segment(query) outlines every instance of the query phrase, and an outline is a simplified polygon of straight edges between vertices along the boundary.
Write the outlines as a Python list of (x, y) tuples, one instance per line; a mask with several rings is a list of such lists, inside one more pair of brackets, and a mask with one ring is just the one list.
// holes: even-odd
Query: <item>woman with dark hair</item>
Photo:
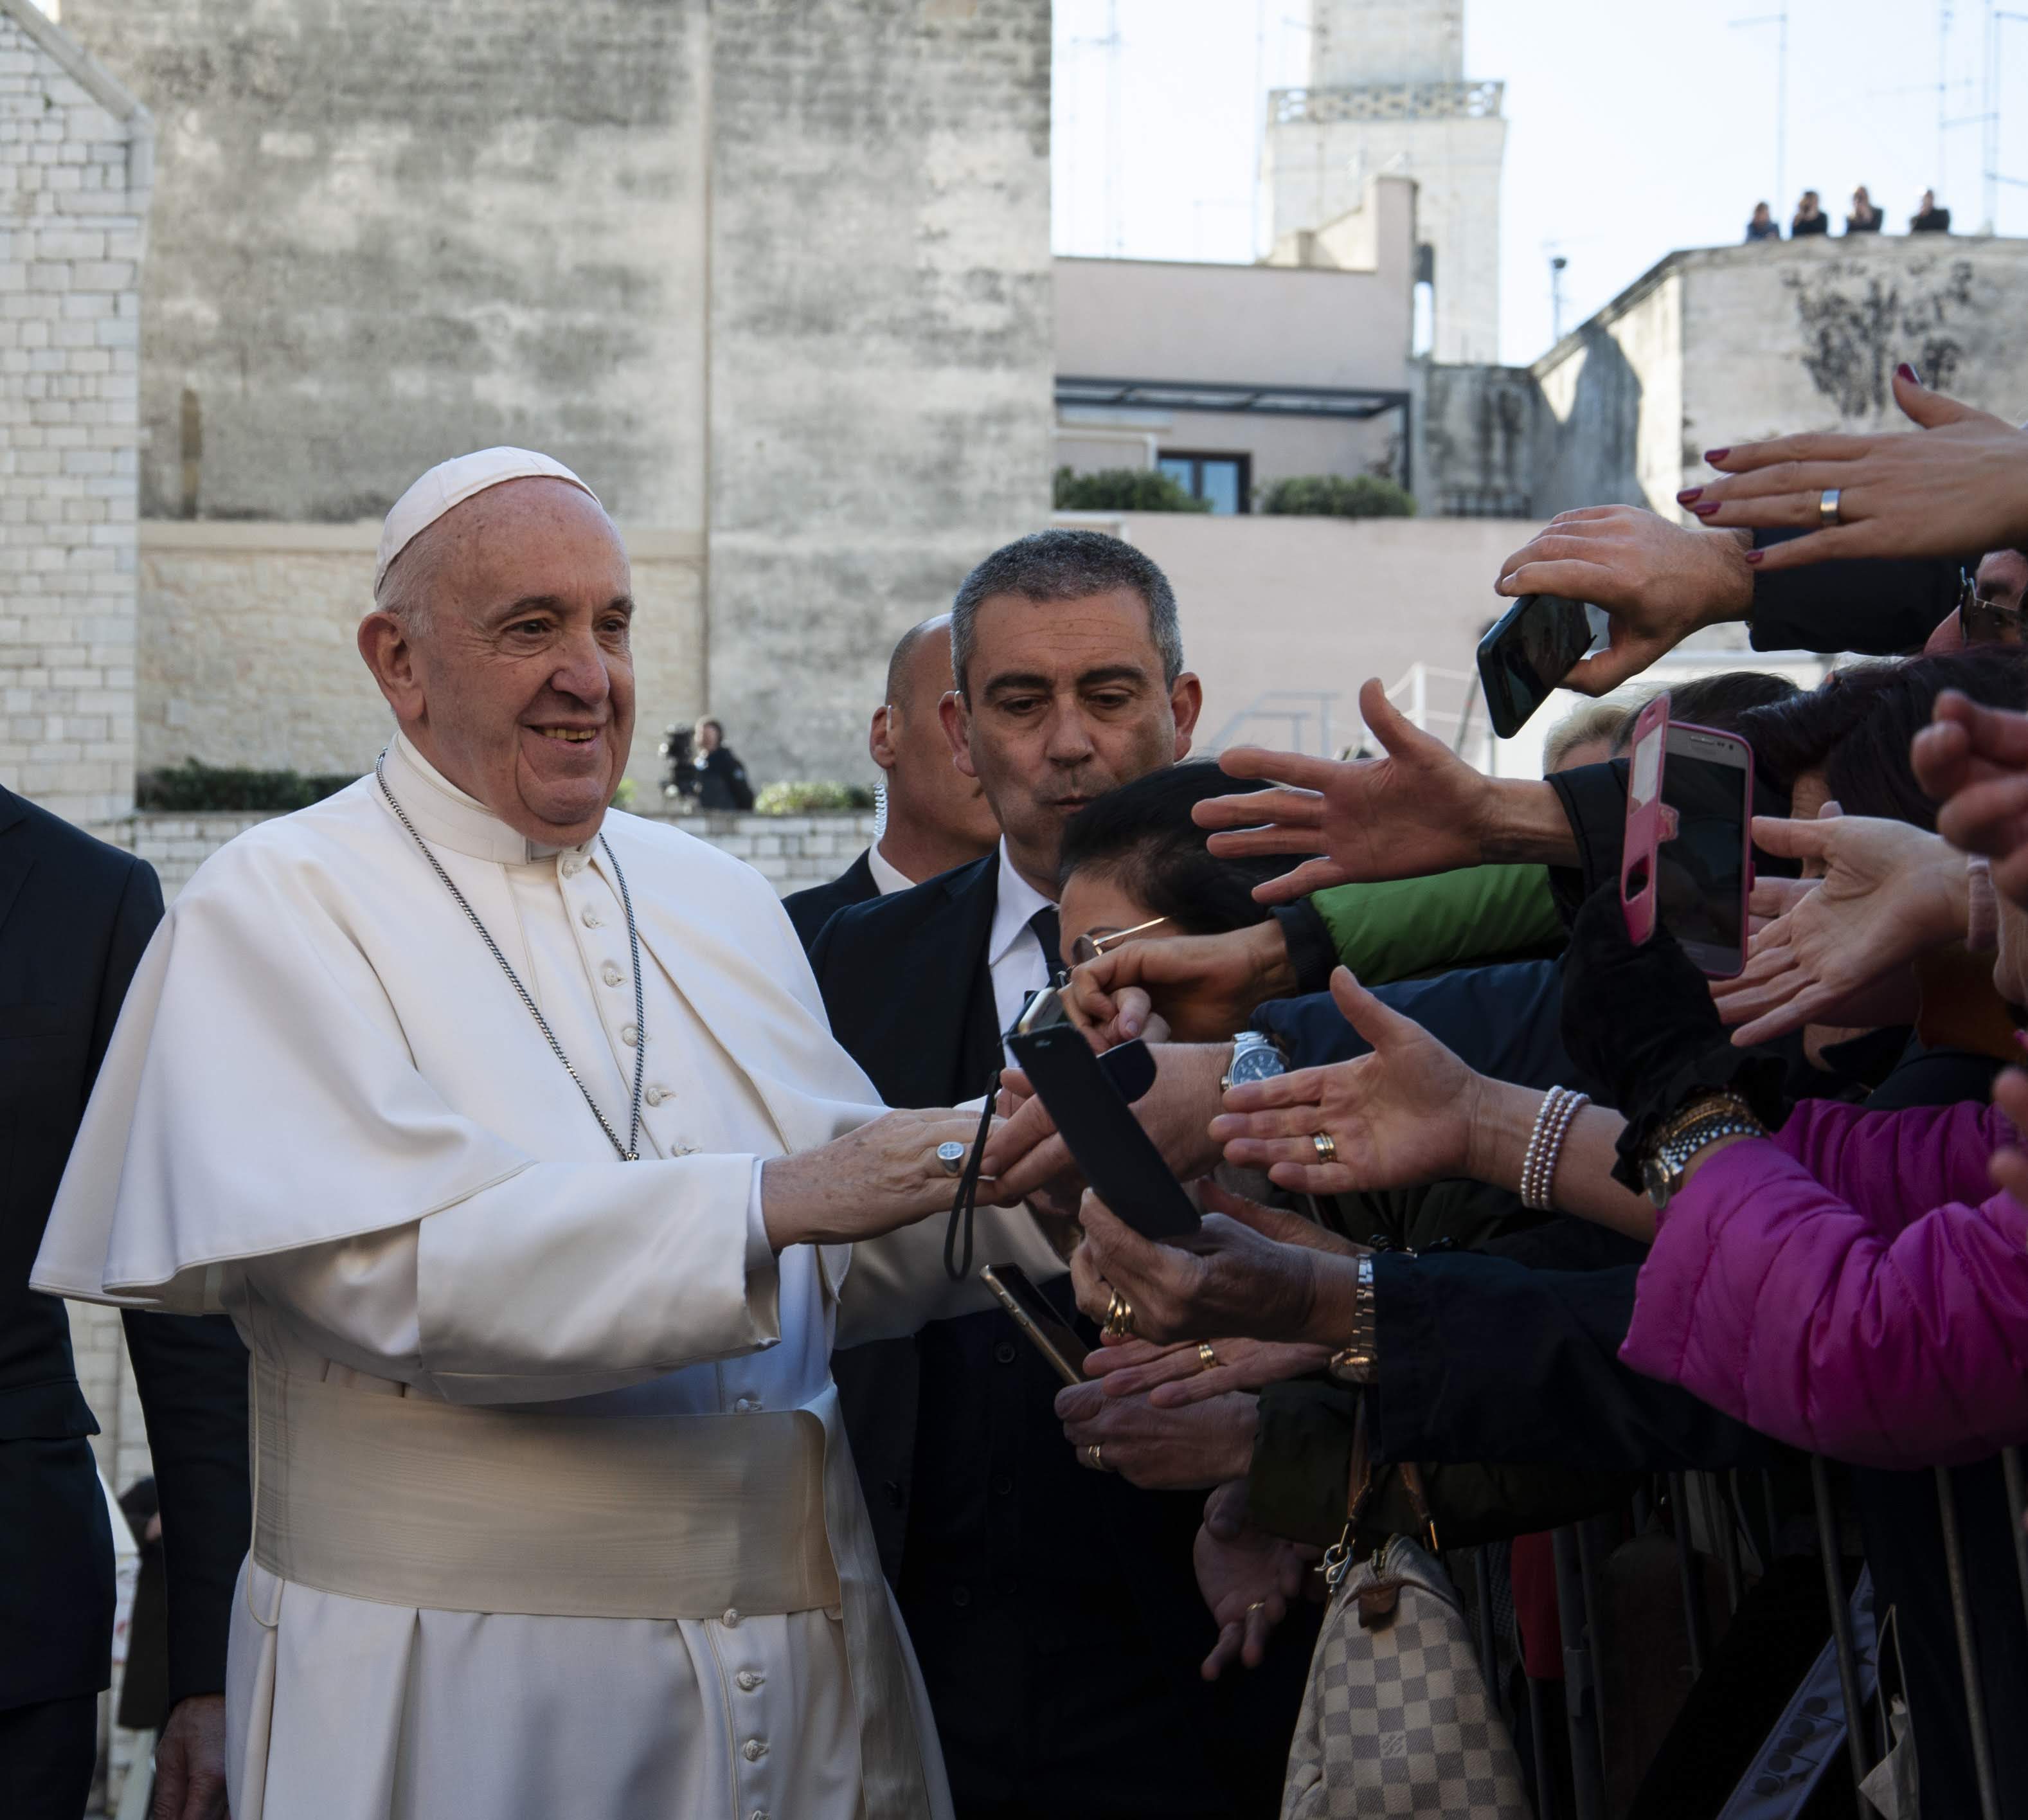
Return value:
[(1771, 786), (1790, 797), (1794, 817), (1812, 820), (1825, 801), (1836, 801), (1845, 813), (1900, 821), (1934, 832), (1937, 806), (1917, 782), (1908, 757), (1914, 736), (1929, 724), (1937, 695), (1951, 689), (1985, 706), (2028, 709), (2028, 647), (1993, 645), (1908, 659), (1856, 665), (1835, 673), (1820, 688), (1772, 706), (1752, 710), (1741, 715), (1736, 728), (1753, 748), (1757, 772)]
[(1065, 826), (1061, 842), (1060, 917), (1066, 936), (1102, 941), (1155, 920), (1165, 935), (1215, 935), (1265, 921), (1271, 911), (1252, 897), (1254, 887), (1283, 869), (1276, 860), (1219, 859), (1211, 855), (1191, 812), (1198, 802), (1261, 784), (1237, 785), (1212, 761), (1193, 761), (1160, 769), (1106, 793), (1079, 812)]

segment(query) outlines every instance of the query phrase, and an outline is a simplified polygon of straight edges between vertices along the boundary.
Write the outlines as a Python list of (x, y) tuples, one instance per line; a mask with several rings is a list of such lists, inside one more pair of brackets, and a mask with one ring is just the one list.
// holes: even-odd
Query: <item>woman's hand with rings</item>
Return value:
[(1678, 494), (1677, 501), (1712, 528), (1789, 528), (1807, 534), (1748, 553), (1748, 561), (1767, 572), (1832, 558), (1974, 558), (1977, 553), (2028, 542), (2028, 436), (2005, 421), (1926, 388), (1905, 362), (1893, 376), (1895, 401), (1921, 433), (1803, 434), (1711, 451), (1705, 458), (1721, 477)]
[(1142, 1340), (1102, 1347), (1087, 1358), (1083, 1368), (1110, 1398), (1146, 1396), (1155, 1408), (1179, 1408), (1234, 1392), (1256, 1392), (1268, 1384), (1312, 1374), (1325, 1368), (1333, 1350), (1327, 1346), (1271, 1342), (1240, 1337), (1223, 1337), (1216, 1340), (1163, 1347)]
[(1154, 1244), (1120, 1221), (1093, 1195), (1086, 1195), (1081, 1216), (1086, 1236), (1072, 1261), (1072, 1281), (1081, 1309), (1097, 1319), (1119, 1298), (1131, 1306), (1133, 1331), (1140, 1337), (1163, 1343), (1240, 1333), (1262, 1339), (1305, 1340), (1327, 1336), (1309, 1333), (1320, 1280), (1331, 1267), (1350, 1272), (1350, 1260), (1335, 1259), (1308, 1247), (1280, 1243), (1254, 1224), (1255, 1204), (1208, 1184), (1202, 1195), (1208, 1214), (1198, 1232), (1178, 1244)]
[(1211, 1122), (1210, 1134), (1224, 1144), (1226, 1161), (1237, 1166), (1266, 1169), (1278, 1187), (1314, 1194), (1412, 1185), (1465, 1173), (1481, 1078), (1422, 1028), (1382, 1003), (1341, 967), (1330, 980), (1333, 997), (1353, 1026), (1371, 1046), (1371, 1053), (1353, 1060), (1239, 1084), (1224, 1095), (1225, 1111)]

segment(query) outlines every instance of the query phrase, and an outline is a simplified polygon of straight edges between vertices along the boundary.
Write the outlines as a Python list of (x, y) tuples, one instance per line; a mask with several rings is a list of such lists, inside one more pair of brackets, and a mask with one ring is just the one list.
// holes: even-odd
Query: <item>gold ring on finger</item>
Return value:
[(1083, 1445), (1079, 1451), (1084, 1464), (1091, 1470), (1102, 1472), (1109, 1470), (1103, 1461), (1102, 1444), (1094, 1443)]
[(1201, 1370), (1208, 1371), (1216, 1367), (1218, 1362), (1212, 1345), (1208, 1341), (1200, 1343), (1197, 1349)]
[(1337, 1153), (1334, 1140), (1328, 1132), (1319, 1131), (1313, 1134), (1311, 1140), (1319, 1164), (1328, 1165), (1335, 1162)]
[(1131, 1303), (1116, 1289), (1112, 1292), (1104, 1322), (1104, 1332), (1108, 1336), (1118, 1340), (1134, 1337), (1134, 1310)]
[(1255, 1612), (1266, 1609), (1268, 1601), (1260, 1600), (1251, 1603), (1246, 1608), (1245, 1615), (1250, 1616)]

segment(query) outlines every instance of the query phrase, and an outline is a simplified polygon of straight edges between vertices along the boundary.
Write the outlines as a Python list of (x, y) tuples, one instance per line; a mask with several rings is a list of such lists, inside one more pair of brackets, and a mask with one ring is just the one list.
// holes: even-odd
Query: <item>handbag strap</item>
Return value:
[[(1325, 1553), (1321, 1566), (1327, 1588), (1334, 1592), (1351, 1566), (1357, 1524), (1375, 1494), (1376, 1478), (1370, 1454), (1368, 1397), (1362, 1388), (1356, 1403), (1347, 1495), (1346, 1520), (1339, 1539)], [(1440, 1545), (1420, 1466), (1414, 1462), (1402, 1462), (1395, 1467), (1421, 1532), (1421, 1541), (1432, 1555), (1440, 1553)]]

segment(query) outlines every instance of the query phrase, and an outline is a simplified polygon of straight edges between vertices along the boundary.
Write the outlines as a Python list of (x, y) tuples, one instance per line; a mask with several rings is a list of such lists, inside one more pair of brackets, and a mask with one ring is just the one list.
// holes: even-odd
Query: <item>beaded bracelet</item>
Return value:
[(1564, 1139), (1576, 1114), (1589, 1101), (1589, 1095), (1558, 1086), (1552, 1088), (1545, 1096), (1533, 1129), (1523, 1161), (1520, 1184), (1523, 1205), (1532, 1210), (1547, 1211), (1552, 1208), (1552, 1188)]

